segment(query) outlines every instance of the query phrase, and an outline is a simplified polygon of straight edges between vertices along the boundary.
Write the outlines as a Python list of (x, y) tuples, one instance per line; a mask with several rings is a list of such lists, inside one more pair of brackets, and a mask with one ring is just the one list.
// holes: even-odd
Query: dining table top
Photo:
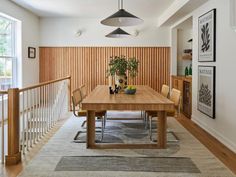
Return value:
[(107, 85), (98, 85), (82, 102), (82, 109), (85, 110), (148, 110), (163, 111), (167, 111), (174, 110), (174, 103), (150, 87), (146, 85), (135, 85), (136, 89), (136, 93), (134, 94), (127, 94), (123, 92), (116, 94), (110, 94), (109, 91), (109, 86)]

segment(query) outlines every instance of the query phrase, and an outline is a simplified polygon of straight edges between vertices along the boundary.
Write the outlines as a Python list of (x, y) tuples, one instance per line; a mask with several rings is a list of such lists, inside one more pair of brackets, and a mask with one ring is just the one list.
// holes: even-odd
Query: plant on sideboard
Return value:
[(115, 76), (115, 81), (116, 85), (120, 87), (122, 89), (126, 88), (127, 84), (127, 70), (130, 77), (133, 78), (137, 76), (138, 70), (139, 61), (134, 57), (130, 58), (126, 58), (126, 57), (122, 55), (120, 56), (114, 56), (110, 57), (109, 66), (108, 72), (107, 70), (108, 75)]

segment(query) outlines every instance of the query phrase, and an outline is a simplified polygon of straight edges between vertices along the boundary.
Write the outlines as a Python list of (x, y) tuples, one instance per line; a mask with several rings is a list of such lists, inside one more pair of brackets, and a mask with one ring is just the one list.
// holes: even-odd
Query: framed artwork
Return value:
[(28, 47), (28, 58), (29, 58), (33, 59), (36, 58), (36, 48), (32, 47)]
[(216, 37), (216, 9), (214, 9), (206, 13), (199, 17), (198, 22), (198, 61), (201, 62), (210, 62), (215, 61), (215, 55), (216, 43), (215, 45)]
[(198, 101), (197, 106), (198, 104), (198, 110), (203, 113), (212, 118), (215, 118), (215, 66), (198, 66)]

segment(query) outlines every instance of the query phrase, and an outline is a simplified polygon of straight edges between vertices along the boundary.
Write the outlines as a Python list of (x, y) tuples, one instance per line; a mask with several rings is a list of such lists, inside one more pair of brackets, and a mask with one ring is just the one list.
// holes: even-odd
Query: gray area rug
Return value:
[(193, 173), (200, 173), (200, 171), (190, 158), (184, 157), (139, 157), (117, 156), (63, 156), (57, 165), (54, 171), (124, 171), (147, 172), (172, 172)]
[[(149, 130), (144, 128), (146, 127), (145, 126), (143, 122), (139, 120), (128, 120), (124, 121), (118, 120), (120, 121), (111, 120), (107, 120), (107, 125), (105, 129), (103, 141), (102, 142), (98, 141), (101, 139), (101, 134), (100, 132), (96, 132), (96, 142), (101, 143), (133, 143), (131, 144), (138, 143), (151, 143), (149, 135)], [(76, 143), (86, 143), (86, 132), (81, 131), (75, 136), (74, 141)], [(173, 142), (177, 140), (175, 136), (171, 133), (167, 133), (167, 140)], [(153, 139), (156, 140), (157, 135), (154, 129), (153, 132)]]
[[(98, 143), (124, 143), (122, 139), (118, 137), (111, 134), (104, 134), (104, 138), (102, 142), (100, 141), (101, 137), (101, 134), (100, 133), (96, 133), (96, 138), (95, 142)], [(74, 140), (75, 143), (86, 143), (86, 133), (82, 132), (81, 131), (78, 135), (78, 136), (75, 137)]]

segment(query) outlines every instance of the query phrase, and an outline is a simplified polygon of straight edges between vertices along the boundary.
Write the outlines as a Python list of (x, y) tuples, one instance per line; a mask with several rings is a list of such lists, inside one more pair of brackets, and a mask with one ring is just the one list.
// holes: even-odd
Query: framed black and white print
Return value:
[(203, 113), (212, 118), (215, 118), (215, 66), (199, 66), (198, 69), (198, 110)]
[(199, 17), (198, 22), (198, 61), (201, 62), (210, 62), (215, 61), (216, 45), (215, 40), (216, 42), (216, 9), (212, 9), (212, 10), (206, 13)]
[(36, 48), (32, 47), (28, 47), (28, 58), (29, 58), (33, 59), (36, 58)]

